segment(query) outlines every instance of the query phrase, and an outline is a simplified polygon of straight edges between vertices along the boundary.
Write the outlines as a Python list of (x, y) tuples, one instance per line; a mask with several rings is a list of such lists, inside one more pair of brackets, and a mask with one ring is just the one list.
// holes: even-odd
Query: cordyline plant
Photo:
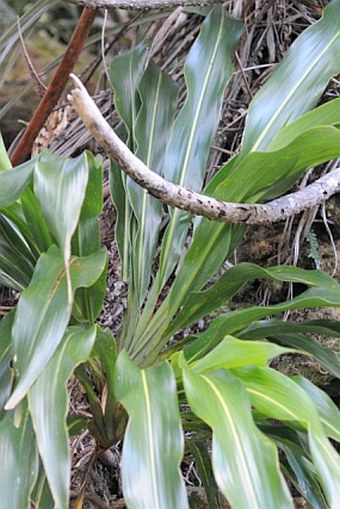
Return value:
[[(313, 509), (339, 508), (340, 478), (339, 458), (329, 439), (340, 441), (340, 415), (328, 396), (302, 376), (287, 377), (268, 366), (272, 358), (290, 351), (313, 356), (326, 369), (339, 377), (339, 360), (336, 354), (311, 338), (310, 333), (336, 338), (340, 332), (340, 323), (326, 319), (295, 324), (272, 318), (286, 310), (340, 305), (340, 285), (325, 273), (286, 266), (266, 268), (243, 262), (226, 271), (214, 284), (207, 285), (243, 237), (245, 226), (198, 219), (178, 208), (168, 210), (165, 230), (161, 230), (165, 212), (161, 202), (119, 170), (127, 166), (123, 156), (114, 152), (111, 169), (111, 195), (117, 211), (116, 240), (122, 263), (122, 279), (127, 282), (128, 295), (122, 330), (116, 338), (96, 324), (105, 293), (107, 254), (100, 242), (98, 217), (102, 209), (102, 159), (87, 153), (68, 161), (45, 151), (39, 157), (12, 169), (3, 145), (0, 149), (0, 283), (21, 293), (16, 309), (0, 322), (0, 455), (4, 466), (0, 474), (1, 509), (21, 509), (30, 507), (67, 509), (69, 505), (70, 452), (68, 436), (88, 427), (103, 450), (123, 439), (122, 486), (127, 508), (188, 508), (187, 492), (179, 468), (184, 453), (185, 431), (191, 430), (189, 442), (212, 509), (220, 507), (219, 490), (235, 509), (287, 509), (294, 505), (282, 473), (288, 476)], [(340, 156), (340, 98), (312, 110), (331, 77), (340, 72), (340, 0), (334, 0), (325, 8), (324, 17), (301, 35), (250, 104), (241, 150), (208, 182), (203, 194), (228, 202), (245, 203), (265, 202), (284, 194), (307, 169)], [(188, 98), (177, 113), (177, 85), (153, 62), (149, 62), (146, 42), (113, 59), (110, 72), (116, 106), (124, 127), (123, 141), (145, 165), (171, 182), (199, 192), (203, 188), (208, 155), (217, 128), (224, 90), (233, 72), (232, 56), (241, 32), (241, 23), (227, 16), (222, 7), (215, 6), (206, 17), (187, 58), (184, 70)], [(218, 315), (203, 333), (189, 336), (179, 343), (168, 343), (175, 333), (214, 312), (231, 299), (248, 281), (259, 278), (301, 283), (309, 288), (294, 299), (274, 305), (248, 308)], [(86, 391), (92, 415), (88, 420), (68, 413), (66, 383), (73, 372)], [(212, 435), (211, 459), (205, 448), (206, 438)], [(81, 112), (76, 89), (70, 98)], [(193, 224), (193, 236), (188, 250), (185, 245)], [(158, 245), (161, 253), (155, 268)]]

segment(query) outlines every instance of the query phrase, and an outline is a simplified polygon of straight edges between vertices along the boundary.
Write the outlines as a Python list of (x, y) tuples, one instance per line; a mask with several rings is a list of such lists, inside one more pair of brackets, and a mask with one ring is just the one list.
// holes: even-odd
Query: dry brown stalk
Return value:
[(85, 8), (82, 13), (63, 57), (50, 84), (33, 115), (12, 156), (12, 163), (14, 167), (23, 162), (29, 157), (33, 144), (35, 140), (50, 114), (60, 98), (65, 88), (69, 75), (78, 59), (79, 56), (94, 21), (96, 10), (89, 8)]

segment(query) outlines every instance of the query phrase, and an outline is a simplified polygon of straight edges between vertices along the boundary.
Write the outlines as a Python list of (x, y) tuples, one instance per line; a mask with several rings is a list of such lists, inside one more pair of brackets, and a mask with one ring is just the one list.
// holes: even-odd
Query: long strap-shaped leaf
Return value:
[[(199, 36), (190, 50), (185, 66), (184, 71), (187, 87), (187, 99), (175, 122), (172, 135), (168, 146), (164, 166), (164, 175), (166, 179), (198, 191), (202, 186), (206, 164), (210, 149), (218, 124), (224, 89), (233, 72), (232, 59), (233, 51), (238, 41), (241, 29), (240, 23), (228, 17), (223, 9), (219, 6), (214, 8), (209, 16), (205, 19)], [(190, 221), (188, 215), (176, 209), (173, 213), (163, 242), (159, 273), (159, 285), (164, 283), (177, 263), (182, 251)]]
[(169, 329), (168, 334), (171, 335), (178, 330), (196, 322), (203, 317), (218, 309), (237, 293), (243, 286), (247, 282), (253, 279), (268, 278), (278, 281), (287, 281), (299, 283), (313, 287), (330, 288), (328, 289), (338, 290), (340, 297), (340, 286), (328, 275), (320, 271), (310, 271), (296, 267), (280, 266), (265, 268), (249, 263), (240, 263), (223, 274), (217, 282), (207, 290), (199, 292), (191, 292), (184, 302), (183, 307)]
[(21, 509), (29, 507), (29, 498), (35, 483), (38, 473), (38, 456), (34, 437), (34, 433), (26, 402), (21, 409), (21, 421), (19, 427), (15, 420), (15, 412), (11, 411), (7, 412), (4, 418), (0, 423), (0, 456), (2, 463), (1, 473), (0, 477), (1, 509)]
[[(209, 328), (188, 347), (187, 351), (189, 358), (198, 358), (210, 350), (215, 346), (228, 334), (236, 334), (255, 321), (265, 318), (269, 315), (283, 312), (289, 310), (313, 307), (318, 307), (331, 306), (338, 307), (340, 304), (340, 297), (339, 290), (335, 291), (325, 288), (311, 288), (290, 301), (272, 306), (256, 307), (252, 307), (248, 309), (235, 311), (219, 317), (213, 321)], [(277, 336), (280, 344), (297, 348), (316, 356), (325, 366), (340, 378), (340, 362), (339, 358), (335, 353), (323, 348), (312, 341), (307, 339), (298, 341), (290, 341), (289, 336), (285, 342), (284, 328), (281, 333), (276, 330), (272, 335), (269, 328), (268, 332), (263, 331), (262, 338), (268, 337)], [(252, 339), (252, 334), (245, 331), (242, 335), (245, 339)], [(299, 338), (298, 333), (295, 337)]]
[(66, 421), (68, 402), (66, 383), (76, 366), (80, 363), (86, 361), (91, 352), (96, 335), (96, 327), (85, 330), (75, 327), (69, 329), (54, 355), (31, 388), (28, 393), (29, 407), (36, 436), (37, 445), (41, 456), (51, 491), (53, 495), (56, 509), (69, 509), (69, 484), (71, 465), (69, 445), (69, 438), (67, 430)]
[(49, 153), (47, 151), (42, 153), (36, 164), (34, 176), (34, 189), (50, 231), (56, 239), (63, 254), (68, 286), (68, 297), (70, 302), (72, 298), (71, 282), (68, 268), (71, 255), (71, 240), (79, 221), (81, 210), (85, 196), (89, 172), (88, 164), (86, 154), (84, 154), (75, 159), (70, 159), (66, 160)]
[(274, 444), (258, 430), (252, 419), (250, 402), (243, 386), (231, 373), (226, 370), (196, 374), (189, 369), (184, 369), (183, 376), (185, 391), (190, 405), (194, 413), (208, 424), (213, 429), (213, 447), (212, 458), (214, 473), (219, 487), (234, 509), (267, 509), (278, 508), (286, 509), (294, 507), (288, 489), (283, 480), (278, 467), (278, 456)]
[(12, 357), (11, 336), (11, 332), (14, 315), (12, 311), (3, 318), (0, 323), (0, 335), (1, 339), (0, 344), (0, 422), (4, 415), (4, 406), (10, 394), (12, 386), (14, 374), (12, 369), (10, 367), (10, 361)]
[[(136, 121), (135, 130), (136, 153), (141, 160), (156, 173), (160, 173), (163, 168), (163, 164), (166, 147), (171, 130), (176, 109), (177, 87), (167, 75), (163, 73), (157, 65), (151, 62), (140, 82), (138, 90), (142, 104)], [(155, 250), (157, 246), (159, 230), (162, 217), (162, 209), (161, 202), (153, 197), (133, 181), (128, 178), (127, 186), (132, 207), (138, 223), (136, 234), (131, 240), (132, 246), (132, 265), (134, 290), (137, 295), (137, 306), (141, 305), (149, 284), (151, 269)]]
[(322, 93), (331, 77), (339, 72), (340, 46), (340, 20), (339, 16), (340, 0), (333, 0), (324, 10), (323, 18), (301, 34), (288, 51), (281, 64), (273, 73), (268, 81), (256, 95), (250, 106), (243, 138), (242, 150), (246, 152), (265, 149), (281, 127), (291, 122), (313, 107)]
[[(70, 318), (72, 306), (68, 300), (67, 284), (63, 258), (58, 248), (52, 246), (49, 251), (41, 256), (36, 266), (32, 280), (29, 286), (22, 295), (17, 308), (12, 334), (13, 338), (13, 351), (17, 359), (18, 378), (16, 387), (6, 405), (8, 409), (14, 408), (26, 394), (28, 390), (40, 374), (56, 350), (64, 334)], [(87, 257), (81, 258), (73, 258), (70, 263), (70, 271), (73, 292), (80, 287), (88, 287), (93, 285), (103, 271), (106, 263), (106, 251), (104, 249)]]
[[(147, 56), (147, 46), (142, 42), (132, 50), (122, 55), (118, 55), (112, 60), (110, 68), (110, 77), (111, 83), (115, 92), (115, 104), (117, 111), (122, 119), (126, 129), (127, 141), (131, 149), (135, 149), (135, 124), (139, 108), (137, 90), (138, 84), (143, 74), (145, 64)], [(131, 222), (135, 222), (135, 218), (133, 217), (126, 187), (126, 177), (121, 175), (121, 171), (113, 161), (111, 165), (110, 179), (111, 195), (117, 210), (116, 239), (122, 262), (123, 267), (122, 274), (123, 280), (127, 279), (129, 268), (129, 262), (131, 226)]]
[[(232, 159), (215, 177), (207, 189), (207, 193), (213, 193), (217, 186), (223, 182), (227, 176), (235, 174), (234, 182), (232, 178), (219, 197), (233, 202), (235, 198), (233, 194), (235, 189), (242, 191), (244, 184), (248, 185), (253, 183), (254, 174), (249, 175), (249, 166), (242, 172), (243, 165), (247, 160), (247, 153), (256, 149), (264, 150), (287, 122), (304, 114), (313, 106), (327, 84), (331, 75), (337, 74), (340, 69), (339, 47), (340, 41), (340, 19), (338, 15), (340, 0), (334, 0), (325, 9), (323, 18), (307, 30), (299, 37), (265, 85), (255, 97), (249, 111), (244, 146), (240, 154)], [(223, 261), (237, 244), (244, 228), (215, 224), (204, 219), (197, 229), (191, 246), (176, 280), (178, 295), (177, 307), (179, 307), (182, 287), (186, 286), (186, 296), (189, 288), (200, 289), (219, 267)], [(257, 173), (258, 184), (263, 188), (261, 178), (269, 178), (272, 170), (270, 166), (260, 168), (253, 166)], [(253, 187), (252, 197), (260, 198)], [(239, 199), (244, 199), (247, 194), (243, 194)], [(295, 180), (289, 180), (289, 186)], [(265, 127), (270, 125), (270, 131)], [(284, 102), (285, 108), (280, 107)], [(254, 160), (254, 164), (259, 162)]]
[(183, 434), (180, 423), (176, 390), (175, 377), (170, 367), (166, 362), (144, 370), (138, 369), (129, 359), (126, 353), (122, 352), (118, 358), (116, 370), (116, 397), (125, 407), (129, 415), (129, 421), (126, 431), (124, 440), (122, 462), (122, 476), (124, 497), (127, 505), (130, 509), (170, 509), (179, 508), (184, 509), (189, 508), (184, 483), (179, 472), (179, 466), (183, 453)]
[(287, 377), (269, 368), (250, 367), (234, 371), (239, 376), (249, 393), (253, 405), (263, 414), (271, 418), (298, 423), (308, 430), (310, 448), (312, 457), (323, 488), (331, 509), (339, 509), (340, 477), (340, 460), (335, 450), (327, 439), (325, 432), (323, 428), (316, 408), (312, 400), (304, 390)]

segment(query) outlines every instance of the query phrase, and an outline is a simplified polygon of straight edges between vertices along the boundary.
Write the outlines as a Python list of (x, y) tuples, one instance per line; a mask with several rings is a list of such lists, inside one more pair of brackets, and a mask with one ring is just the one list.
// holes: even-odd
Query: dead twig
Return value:
[(167, 181), (159, 175), (150, 170), (141, 160), (136, 157), (114, 132), (104, 118), (81, 82), (75, 75), (70, 75), (76, 88), (67, 97), (100, 146), (111, 155), (121, 169), (151, 194), (167, 204), (189, 212), (195, 215), (203, 216), (209, 219), (227, 223), (266, 224), (276, 222), (322, 203), (334, 194), (340, 191), (340, 167), (319, 179), (302, 190), (274, 200), (266, 204), (245, 204), (223, 202), (212, 197), (203, 195)]

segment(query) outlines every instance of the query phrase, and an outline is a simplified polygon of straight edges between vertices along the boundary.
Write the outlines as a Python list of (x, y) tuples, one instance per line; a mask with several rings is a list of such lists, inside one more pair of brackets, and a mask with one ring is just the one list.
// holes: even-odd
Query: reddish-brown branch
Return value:
[(41, 129), (64, 91), (69, 75), (77, 61), (84, 44), (95, 19), (96, 10), (91, 8), (84, 8), (78, 23), (76, 27), (63, 57), (50, 84), (32, 117), (12, 156), (12, 163), (14, 167), (28, 159), (31, 152), (33, 144)]

